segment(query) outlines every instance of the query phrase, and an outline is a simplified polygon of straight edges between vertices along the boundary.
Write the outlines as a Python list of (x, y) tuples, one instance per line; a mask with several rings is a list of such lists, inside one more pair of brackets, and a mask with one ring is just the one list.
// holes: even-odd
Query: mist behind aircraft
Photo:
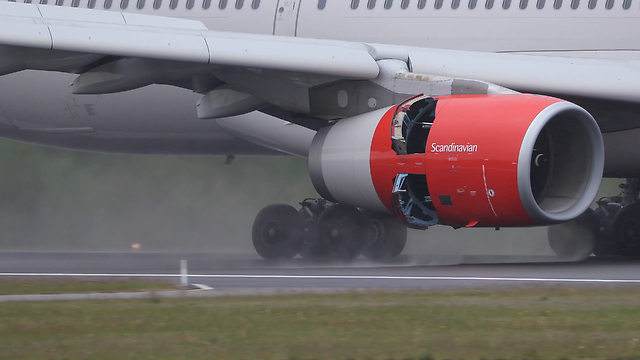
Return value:
[[(157, 157), (86, 153), (47, 148), (8, 141), (0, 141), (0, 164), (3, 174), (0, 183), (0, 225), (2, 229), (1, 250), (102, 251), (129, 251), (133, 243), (139, 243), (142, 251), (235, 252), (254, 254), (251, 238), (251, 226), (255, 215), (264, 205), (280, 202), (294, 205), (306, 197), (317, 196), (308, 176), (305, 159), (290, 157), (239, 157), (226, 166), (224, 157)], [(437, 225), (425, 231), (411, 231), (405, 254), (536, 255), (553, 255), (546, 243), (546, 228), (512, 229), (454, 229)], [(616, 181), (605, 183), (615, 187)]]

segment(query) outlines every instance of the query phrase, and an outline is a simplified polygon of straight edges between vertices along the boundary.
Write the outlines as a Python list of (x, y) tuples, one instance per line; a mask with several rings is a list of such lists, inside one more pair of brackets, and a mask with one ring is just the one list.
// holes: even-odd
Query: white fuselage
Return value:
[[(636, 35), (640, 29), (640, 0), (313, 0), (49, 0), (48, 6), (91, 8), (98, 10), (122, 11), (191, 19), (201, 21), (211, 30), (317, 38), (476, 51), (534, 53), (557, 56), (640, 59), (640, 38)], [(222, 129), (215, 120), (199, 120), (196, 115), (195, 105), (201, 95), (180, 88), (163, 85), (154, 85), (120, 93), (101, 95), (73, 95), (67, 87), (77, 75), (28, 70), (0, 77), (0, 137), (53, 146), (95, 151), (148, 154), (274, 154), (278, 152), (238, 139)], [(635, 119), (635, 104), (613, 105), (600, 102), (592, 111), (622, 108), (619, 115), (597, 118), (604, 131), (615, 135), (614, 146), (634, 138), (640, 122)], [(630, 176), (633, 171), (640, 173), (640, 162), (631, 157), (627, 165), (609, 171), (609, 175)], [(255, 112), (246, 116), (271, 118), (267, 115)]]

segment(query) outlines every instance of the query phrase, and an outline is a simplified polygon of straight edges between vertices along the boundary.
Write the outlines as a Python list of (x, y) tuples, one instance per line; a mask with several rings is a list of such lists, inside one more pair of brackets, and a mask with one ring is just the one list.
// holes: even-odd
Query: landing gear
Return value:
[(624, 180), (626, 181), (619, 186), (622, 190), (618, 196), (606, 197), (597, 201), (598, 207), (595, 212), (599, 219), (602, 235), (599, 242), (596, 247), (596, 256), (611, 256), (634, 257), (640, 256), (640, 204), (638, 201), (638, 195), (640, 191), (640, 179), (634, 178)]
[(407, 228), (398, 222), (392, 217), (370, 216), (369, 223), (371, 231), (369, 244), (364, 248), (363, 255), (367, 258), (376, 261), (385, 261), (399, 256), (405, 247), (407, 236)]
[(253, 229), (253, 241), (258, 254), (267, 259), (278, 258), (291, 258), (299, 253), (302, 257), (310, 259), (350, 261), (362, 254), (369, 259), (377, 261), (389, 260), (398, 256), (404, 248), (407, 236), (407, 229), (388, 215), (368, 214), (355, 207), (335, 203), (322, 199), (307, 199), (302, 202), (299, 212), (287, 205), (279, 204), (267, 206), (257, 215)]
[(353, 259), (360, 255), (366, 243), (367, 234), (366, 219), (362, 213), (354, 207), (338, 204), (327, 208), (320, 216), (317, 223), (317, 240), (314, 244), (310, 244), (314, 249), (313, 253), (317, 256), (348, 261)]
[(303, 242), (301, 218), (295, 208), (285, 204), (273, 204), (262, 209), (255, 218), (252, 231), (252, 238), (254, 246), (259, 255), (266, 259), (288, 259), (292, 258), (299, 252), (302, 247)]
[(638, 202), (638, 195), (640, 191), (640, 179), (634, 178), (628, 178), (620, 187), (622, 190), (620, 194), (616, 196), (600, 198), (597, 202), (598, 207), (594, 211), (599, 230), (598, 235), (598, 239), (594, 250), (594, 254), (599, 257), (640, 257), (640, 202)]

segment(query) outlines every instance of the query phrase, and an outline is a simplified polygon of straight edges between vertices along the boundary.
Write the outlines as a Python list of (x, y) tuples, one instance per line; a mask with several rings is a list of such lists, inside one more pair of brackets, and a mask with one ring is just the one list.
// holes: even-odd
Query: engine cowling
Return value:
[(424, 228), (439, 223), (455, 226), (484, 226), (489, 227), (546, 225), (570, 220), (579, 216), (592, 204), (600, 185), (604, 163), (604, 147), (598, 125), (589, 113), (575, 104), (551, 97), (531, 95), (483, 95), (477, 96), (415, 97), (395, 106), (341, 120), (331, 127), (321, 129), (314, 138), (309, 155), (309, 167), (312, 181), (319, 194), (330, 200), (381, 212), (392, 212), (409, 227)]

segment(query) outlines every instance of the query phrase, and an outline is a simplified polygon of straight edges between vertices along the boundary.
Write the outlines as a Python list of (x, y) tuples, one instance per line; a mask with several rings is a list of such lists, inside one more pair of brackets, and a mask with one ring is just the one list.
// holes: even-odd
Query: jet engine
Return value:
[(593, 201), (600, 186), (604, 163), (604, 147), (598, 125), (589, 113), (577, 105), (553, 97), (519, 94), (515, 95), (478, 95), (433, 97), (417, 96), (398, 105), (345, 119), (319, 131), (312, 142), (308, 162), (312, 181), (319, 194), (329, 200), (374, 211), (392, 213), (407, 226), (423, 229), (439, 223), (456, 227), (471, 226), (494, 227), (548, 225), (574, 219), (587, 210)]

